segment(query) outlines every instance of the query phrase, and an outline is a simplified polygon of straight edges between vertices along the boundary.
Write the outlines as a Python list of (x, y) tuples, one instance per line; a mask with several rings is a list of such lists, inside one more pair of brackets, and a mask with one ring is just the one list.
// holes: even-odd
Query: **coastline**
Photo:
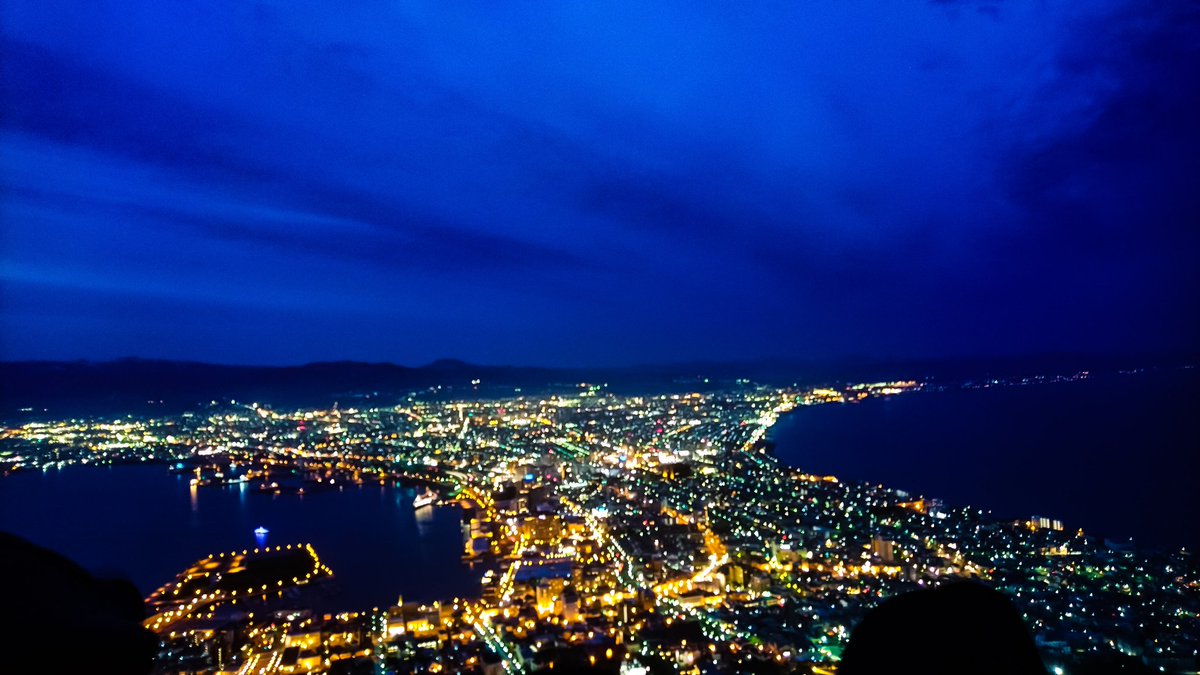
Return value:
[[(200, 487), (193, 498), (186, 479), (169, 473), (163, 462), (100, 467), (76, 466), (48, 472), (19, 472), (0, 480), (11, 481), (0, 488), (0, 528), (64, 555), (101, 576), (128, 578), (147, 594), (207, 554), (256, 547), (253, 529), (263, 524), (270, 530), (267, 545), (311, 542), (333, 571), (331, 606), (362, 610), (394, 602), (393, 591), (418, 600), (478, 594), (478, 575), (461, 561), (460, 508), (435, 507), (417, 515), (411, 505), (415, 488), (371, 484), (301, 496), (264, 494), (237, 486)], [(140, 508), (148, 499), (157, 505), (155, 509)], [(129, 493), (142, 495), (137, 499), (127, 499)]]
[[(1186, 522), (1176, 525), (1171, 514), (1200, 512), (1200, 501), (1186, 477), (1196, 475), (1200, 463), (1187, 446), (1200, 437), (1200, 421), (1193, 418), (1187, 402), (1195, 400), (1198, 378), (1192, 372), (1161, 377), (1101, 378), (1075, 384), (1066, 396), (1063, 389), (1038, 385), (944, 390), (937, 396), (898, 396), (849, 406), (825, 404), (826, 409), (809, 412), (801, 429), (794, 409), (769, 428), (770, 451), (781, 464), (804, 472), (870, 483), (946, 501), (950, 505), (982, 508), (1003, 519), (1045, 516), (1061, 520), (1066, 527), (1145, 545), (1195, 550), (1200, 543), (1200, 526)], [(1138, 462), (1131, 461), (1131, 448), (1138, 448)]]

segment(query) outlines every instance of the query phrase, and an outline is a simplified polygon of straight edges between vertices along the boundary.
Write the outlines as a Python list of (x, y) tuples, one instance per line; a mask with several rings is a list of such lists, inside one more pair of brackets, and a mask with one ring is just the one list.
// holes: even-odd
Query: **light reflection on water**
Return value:
[(172, 475), (161, 465), (115, 467), (72, 467), (57, 471), (18, 473), (0, 480), (0, 527), (65, 555), (97, 573), (131, 579), (144, 593), (157, 587), (196, 560), (214, 552), (254, 547), (254, 528), (267, 527), (271, 545), (310, 542), (337, 577), (335, 600), (349, 610), (385, 605), (400, 595), (419, 601), (478, 595), (478, 576), (461, 563), (460, 509), (451, 506), (413, 510), (414, 489), (372, 485), (296, 496), (260, 494), (253, 485), (196, 488), (188, 485), (189, 476)]
[(434, 518), (434, 509), (431, 507), (425, 507), (414, 510), (414, 517), (419, 534), (423, 538), (427, 537), (432, 530)]

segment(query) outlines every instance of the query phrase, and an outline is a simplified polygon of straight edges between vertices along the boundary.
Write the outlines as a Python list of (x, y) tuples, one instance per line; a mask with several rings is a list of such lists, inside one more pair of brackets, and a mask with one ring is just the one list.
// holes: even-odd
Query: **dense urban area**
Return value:
[[(1050, 672), (1061, 674), (1092, 657), (1127, 658), (1158, 671), (1196, 671), (1200, 646), (1200, 569), (1190, 552), (1142, 550), (1096, 537), (1047, 516), (1002, 522), (984, 511), (869, 484), (847, 482), (786, 467), (773, 457), (767, 432), (778, 418), (800, 406), (849, 403), (873, 396), (914, 395), (928, 385), (909, 381), (816, 388), (771, 388), (740, 381), (718, 390), (639, 396), (617, 395), (601, 384), (583, 384), (557, 394), (489, 396), (430, 390), (385, 407), (290, 410), (227, 401), (180, 416), (26, 423), (0, 431), (0, 467), (5, 472), (48, 470), (68, 465), (155, 462), (188, 477), (193, 491), (238, 484), (284, 496), (378, 484), (420, 486), (414, 509), (460, 509), (463, 557), (480, 573), (480, 589), (469, 597), (324, 613), (311, 610), (308, 594), (337, 575), (306, 542), (212, 553), (148, 596), (146, 625), (162, 640), (156, 673), (523, 673), (590, 668), (616, 673), (832, 673), (858, 620), (887, 597), (959, 578), (976, 579), (1005, 593), (1021, 611)], [(971, 386), (1029, 383), (991, 381)]]

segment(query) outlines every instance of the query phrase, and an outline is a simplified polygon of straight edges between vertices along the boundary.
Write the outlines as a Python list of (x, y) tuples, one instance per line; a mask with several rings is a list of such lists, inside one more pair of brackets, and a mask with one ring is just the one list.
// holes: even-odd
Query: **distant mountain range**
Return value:
[(553, 368), (479, 365), (446, 358), (417, 368), (387, 363), (325, 362), (296, 366), (239, 366), (130, 358), (103, 362), (81, 361), (59, 362), (42, 361), (0, 362), (0, 419), (179, 412), (212, 401), (254, 401), (278, 406), (360, 405), (363, 399), (393, 399), (415, 391), (441, 386), (446, 396), (509, 395), (517, 388), (528, 394), (576, 387), (581, 383), (606, 384), (615, 391), (626, 393), (724, 387), (740, 379), (769, 384), (818, 384), (904, 378), (947, 380), (989, 377), (1011, 377), (1180, 365), (1197, 362), (1196, 356), (1106, 356), (1079, 354), (1055, 354), (1026, 357), (891, 361), (852, 359), (820, 362), (782, 359), (736, 362), (703, 362), (611, 368)]

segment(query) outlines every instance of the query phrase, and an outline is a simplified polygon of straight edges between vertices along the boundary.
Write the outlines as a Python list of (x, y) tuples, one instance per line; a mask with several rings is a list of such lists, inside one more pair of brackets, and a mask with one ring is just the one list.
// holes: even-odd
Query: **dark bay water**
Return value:
[[(1045, 515), (1064, 520), (1065, 526), (1154, 545), (1200, 547), (1200, 373), (1179, 371), (1095, 378), (1085, 382), (912, 394), (851, 405), (806, 407), (782, 419), (773, 430), (777, 455), (786, 463), (809, 472), (871, 482), (993, 510), (999, 518)], [(189, 489), (186, 477), (173, 476), (161, 464), (110, 468), (74, 467), (59, 471), (19, 473), (0, 480), (0, 527), (63, 554), (98, 573), (129, 578), (146, 594), (207, 553), (253, 547), (256, 526), (269, 528), (268, 545), (311, 542), (336, 577), (334, 603), (345, 610), (387, 605), (400, 594), (413, 601), (475, 595), (479, 576), (460, 563), (459, 509), (442, 508), (413, 513), (414, 490), (374, 485), (300, 497), (262, 495), (247, 487)]]
[(776, 453), (783, 462), (809, 472), (867, 481), (943, 499), (948, 505), (970, 505), (991, 510), (1000, 518), (1042, 515), (1062, 519), (1065, 526), (1145, 544), (1200, 550), (1200, 375), (1194, 369), (1126, 375), (1112, 375), (1076, 382), (909, 394), (861, 403), (803, 408), (781, 420), (773, 430)]
[(172, 475), (162, 464), (105, 468), (73, 467), (58, 471), (20, 473), (0, 479), (0, 528), (63, 554), (95, 573), (131, 579), (145, 595), (209, 553), (255, 547), (254, 528), (268, 527), (267, 545), (309, 542), (335, 574), (330, 607), (351, 610), (390, 605), (402, 593), (405, 599), (425, 601), (477, 595), (479, 576), (461, 563), (460, 509), (452, 506), (413, 512), (414, 490), (374, 485), (298, 496), (260, 494), (250, 486), (202, 488), (192, 491), (186, 477)]

